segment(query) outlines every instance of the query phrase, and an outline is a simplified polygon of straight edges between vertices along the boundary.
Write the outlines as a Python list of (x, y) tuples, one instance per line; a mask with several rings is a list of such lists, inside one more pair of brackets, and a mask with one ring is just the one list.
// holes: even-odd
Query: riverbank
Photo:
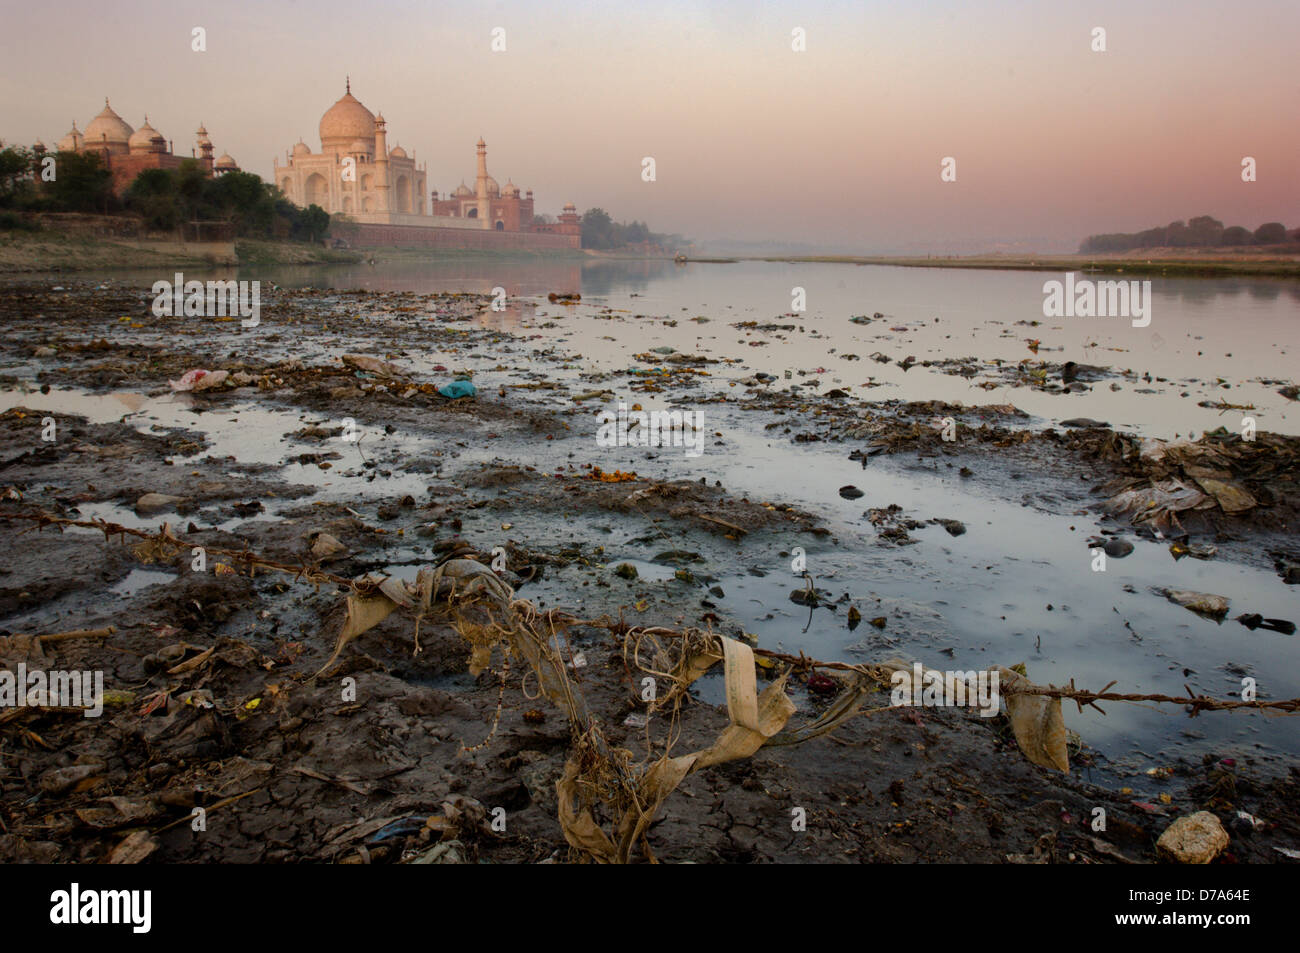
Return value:
[(49, 228), (36, 231), (14, 230), (0, 232), (0, 274), (65, 274), (152, 269), (358, 264), (378, 261), (397, 263), (480, 261), (522, 262), (531, 261), (585, 261), (589, 254), (576, 248), (533, 251), (497, 250), (424, 249), (405, 247), (379, 247), (359, 249), (333, 249), (302, 242), (241, 239), (230, 242), (179, 242), (160, 239), (127, 238), (63, 233)]
[(1172, 254), (1168, 249), (1155, 249), (1150, 254), (1111, 256), (1067, 255), (1051, 256), (986, 255), (961, 257), (855, 256), (756, 256), (745, 260), (777, 262), (809, 262), (908, 267), (914, 268), (1013, 270), (1122, 274), (1150, 277), (1257, 277), (1300, 278), (1300, 250), (1290, 255), (1271, 252), (1256, 254), (1213, 251), (1202, 254)]
[[(405, 583), (452, 556), (505, 565), (498, 576), (540, 611), (559, 607), (588, 620), (717, 632), (767, 650), (796, 650), (799, 626), (828, 618), (860, 662), (901, 654), (908, 633), (932, 631), (927, 666), (966, 651), (932, 605), (951, 601), (959, 579), (921, 580), (928, 604), (891, 595), (890, 583), (919, 572), (920, 554), (1007, 530), (867, 498), (871, 514), (846, 527), (820, 507), (671, 475), (648, 451), (598, 452), (592, 413), (616, 398), (652, 402), (656, 393), (705, 408), (718, 431), (709, 449), (740, 466), (750, 446), (724, 412), (799, 454), (828, 447), (861, 463), (861, 482), (896, 473), (893, 492), (938, 472), (1016, 506), (1056, 512), (1080, 526), (1111, 497), (1095, 485), (1168, 478), (1180, 464), (1099, 423), (1042, 431), (1013, 408), (855, 401), (833, 389), (791, 394), (738, 371), (728, 388), (723, 360), (669, 354), (615, 375), (582, 368), (574, 355), (492, 325), (491, 295), (267, 289), (260, 328), (152, 315), (143, 289), (69, 282), (3, 288), (4, 385), (1, 540), (30, 555), (0, 575), (4, 662), (102, 672), (113, 695), (101, 720), (28, 708), (0, 721), (10, 770), (0, 780), (0, 859), (101, 861), (130, 840), (156, 860), (393, 862), (428, 856), (501, 862), (582, 859), (565, 838), (557, 789), (576, 740), (566, 713), (541, 696), (526, 659), (474, 651), (492, 638), (441, 599), (416, 632), (411, 614), (396, 611), (333, 653), (349, 617), (346, 585), (253, 566), (223, 549), (349, 580), (386, 574)], [(888, 691), (866, 696), (872, 711), (811, 742), (772, 748), (692, 774), (664, 803), (648, 839), (658, 858), (671, 861), (1152, 862), (1159, 834), (1177, 817), (1209, 809), (1229, 828), (1234, 862), (1279, 862), (1300, 833), (1294, 766), (1257, 743), (1221, 743), (1194, 760), (1173, 754), (1173, 741), (1192, 730), (1170, 706), (1158, 768), (1102, 755), (1069, 705), (1068, 774), (1029, 763), (1007, 721), (953, 708), (891, 708)], [(1259, 559), (1294, 536), (1294, 442), (1263, 435), (1244, 464), (1209, 439), (1187, 460), (1234, 508), (1195, 500), (1192, 567), (1205, 557), (1229, 580), (1232, 559)], [(642, 676), (624, 630), (578, 623), (556, 641), (574, 685), (613, 752), (626, 748), (630, 765), (662, 753), (666, 713), (647, 714)], [(709, 746), (729, 719), (718, 665), (686, 698), (675, 755)], [(842, 686), (828, 670), (794, 666), (785, 685), (799, 725), (827, 714)], [(183, 547), (77, 528), (23, 533), (38, 514), (153, 531), (166, 522)], [(167, 382), (198, 366), (230, 375), (213, 390), (175, 394)], [(827, 598), (809, 606), (790, 597), (806, 583), (789, 568), (797, 546)], [(1028, 663), (1031, 678), (1046, 665), (1032, 641), (981, 664)], [(436, 389), (456, 376), (473, 376), (477, 397), (450, 401)], [(836, 559), (870, 563), (878, 577), (868, 587), (836, 571)], [(1166, 547), (1118, 517), (1107, 537)], [(1257, 712), (1205, 712), (1195, 723), (1202, 734), (1209, 719), (1262, 719)], [(977, 585), (1019, 602), (1017, 588), (980, 574)], [(1082, 532), (1069, 543), (1082, 575), (1091, 556)], [(1058, 617), (1071, 611), (1058, 594), (1031, 594)], [(108, 630), (36, 645), (23, 635)], [(772, 628), (741, 613), (760, 593)], [(1136, 590), (1116, 613), (1166, 599)], [(1270, 515), (1237, 510), (1236, 486)], [(781, 666), (766, 666), (758, 687), (773, 687)], [(945, 416), (961, 429), (957, 442), (942, 439)], [(1134, 678), (1118, 656), (1110, 677)], [(196, 571), (194, 546), (209, 553)]]
[(442, 261), (584, 261), (590, 256), (582, 250), (562, 248), (529, 250), (511, 249), (458, 249), (391, 246), (375, 246), (356, 250), (362, 259), (396, 263)]
[(0, 232), (0, 274), (71, 274), (94, 271), (125, 271), (155, 268), (161, 270), (180, 268), (208, 269), (252, 265), (341, 264), (359, 262), (362, 256), (357, 252), (331, 249), (300, 242), (241, 239), (231, 242), (184, 242), (165, 239), (106, 236), (65, 232), (47, 228), (33, 231), (11, 230)]

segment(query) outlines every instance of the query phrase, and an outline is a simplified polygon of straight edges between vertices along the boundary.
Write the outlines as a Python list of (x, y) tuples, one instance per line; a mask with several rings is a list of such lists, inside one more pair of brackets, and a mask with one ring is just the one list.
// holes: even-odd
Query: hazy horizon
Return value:
[[(400, 2), (261, 5), (144, 2), (111, 11), (79, 0), (58, 8), (25, 6), (7, 11), (0, 140), (53, 147), (75, 120), (82, 130), (109, 97), (116, 112), (137, 129), (146, 113), (179, 154), (189, 155), (199, 123), (244, 169), (271, 180), (272, 162), (301, 138), (316, 152), (320, 115), (342, 95), (348, 74), (356, 97), (388, 120), (389, 142), (413, 150), (439, 192), (474, 179), (474, 141), (484, 136), (493, 177), (535, 191), (538, 212), (556, 214), (567, 201), (703, 241), (725, 239), (866, 252), (1073, 251), (1088, 233), (1139, 230), (1204, 213), (1251, 228), (1272, 220), (1300, 226), (1300, 129), (1295, 120), (1300, 88), (1288, 55), (1300, 30), (1300, 4), (1249, 0), (1232, 5), (1156, 2), (1138, 11), (1110, 1), (1075, 9), (1041, 9), (1028, 3), (932, 4), (923, 9), (891, 4), (661, 4), (651, 11), (621, 3), (553, 8), (521, 3), (420, 5)], [(1258, 182), (1241, 182), (1242, 156), (1257, 160)], [(939, 181), (944, 156), (957, 159), (957, 181)], [(642, 157), (656, 159), (657, 182), (641, 181)], [(1092, 52), (1091, 30), (1105, 27), (1107, 52)], [(207, 52), (191, 51), (193, 27), (206, 29)], [(793, 28), (806, 30), (806, 52), (791, 51)], [(505, 28), (506, 51), (490, 50), (494, 27)]]

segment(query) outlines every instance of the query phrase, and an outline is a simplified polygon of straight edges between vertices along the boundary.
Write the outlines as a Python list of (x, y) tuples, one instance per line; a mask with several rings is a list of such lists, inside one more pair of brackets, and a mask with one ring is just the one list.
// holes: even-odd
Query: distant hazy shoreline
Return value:
[(1300, 249), (1296, 254), (1288, 256), (1277, 255), (1219, 254), (1196, 256), (1143, 255), (1139, 256), (1107, 257), (1079, 255), (1057, 256), (1002, 256), (998, 255), (949, 257), (886, 256), (737, 256), (734, 260), (805, 263), (833, 263), (903, 267), (1113, 273), (1183, 277), (1253, 276), (1264, 277), (1300, 278)]

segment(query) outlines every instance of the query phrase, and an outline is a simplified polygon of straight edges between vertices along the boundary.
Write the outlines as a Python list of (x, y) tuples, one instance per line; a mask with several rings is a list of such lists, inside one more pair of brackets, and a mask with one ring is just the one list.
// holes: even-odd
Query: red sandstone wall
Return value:
[(332, 225), (331, 235), (346, 240), (355, 247), (391, 246), (481, 250), (525, 250), (580, 249), (580, 236), (487, 230), (351, 223)]

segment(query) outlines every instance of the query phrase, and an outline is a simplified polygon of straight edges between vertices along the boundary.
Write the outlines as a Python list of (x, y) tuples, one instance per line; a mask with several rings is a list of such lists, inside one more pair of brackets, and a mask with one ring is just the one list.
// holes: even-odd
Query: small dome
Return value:
[(493, 196), (500, 196), (500, 188), (497, 182), (493, 177), (489, 176), (486, 181), (486, 186), (488, 195)]
[(453, 193), (454, 196), (460, 198), (473, 197), (475, 193), (467, 187), (463, 179), (461, 183)]
[(514, 185), (512, 181), (508, 181), (503, 190), (503, 196), (517, 198), (520, 196), (520, 191), (518, 187)]
[(84, 138), (81, 132), (77, 128), (74, 120), (71, 130), (58, 142), (56, 147), (58, 151), (72, 152), (76, 152), (80, 150), (84, 142)]
[(396, 145), (389, 153), (390, 158), (400, 158), (404, 159), (408, 157), (406, 152), (400, 145)]
[(349, 91), (324, 113), (319, 123), (319, 133), (323, 149), (341, 149), (354, 140), (361, 139), (373, 142), (376, 117), (351, 94), (349, 85)]
[(571, 212), (576, 211), (576, 207), (573, 203), (569, 202), (563, 206), (563, 210), (567, 212)]
[(293, 156), (304, 156), (312, 154), (310, 148), (303, 141), (299, 140), (299, 142), (294, 145), (292, 152)]
[(84, 139), (92, 145), (106, 141), (109, 145), (127, 147), (134, 130), (117, 114), (112, 110), (106, 98), (104, 109), (89, 123)]
[(143, 125), (129, 137), (128, 143), (131, 153), (155, 151), (155, 140), (162, 142), (165, 150), (165, 138), (155, 129), (151, 126), (146, 116)]
[(234, 159), (228, 153), (224, 153), (215, 161), (215, 168), (225, 170), (237, 170), (238, 166)]

